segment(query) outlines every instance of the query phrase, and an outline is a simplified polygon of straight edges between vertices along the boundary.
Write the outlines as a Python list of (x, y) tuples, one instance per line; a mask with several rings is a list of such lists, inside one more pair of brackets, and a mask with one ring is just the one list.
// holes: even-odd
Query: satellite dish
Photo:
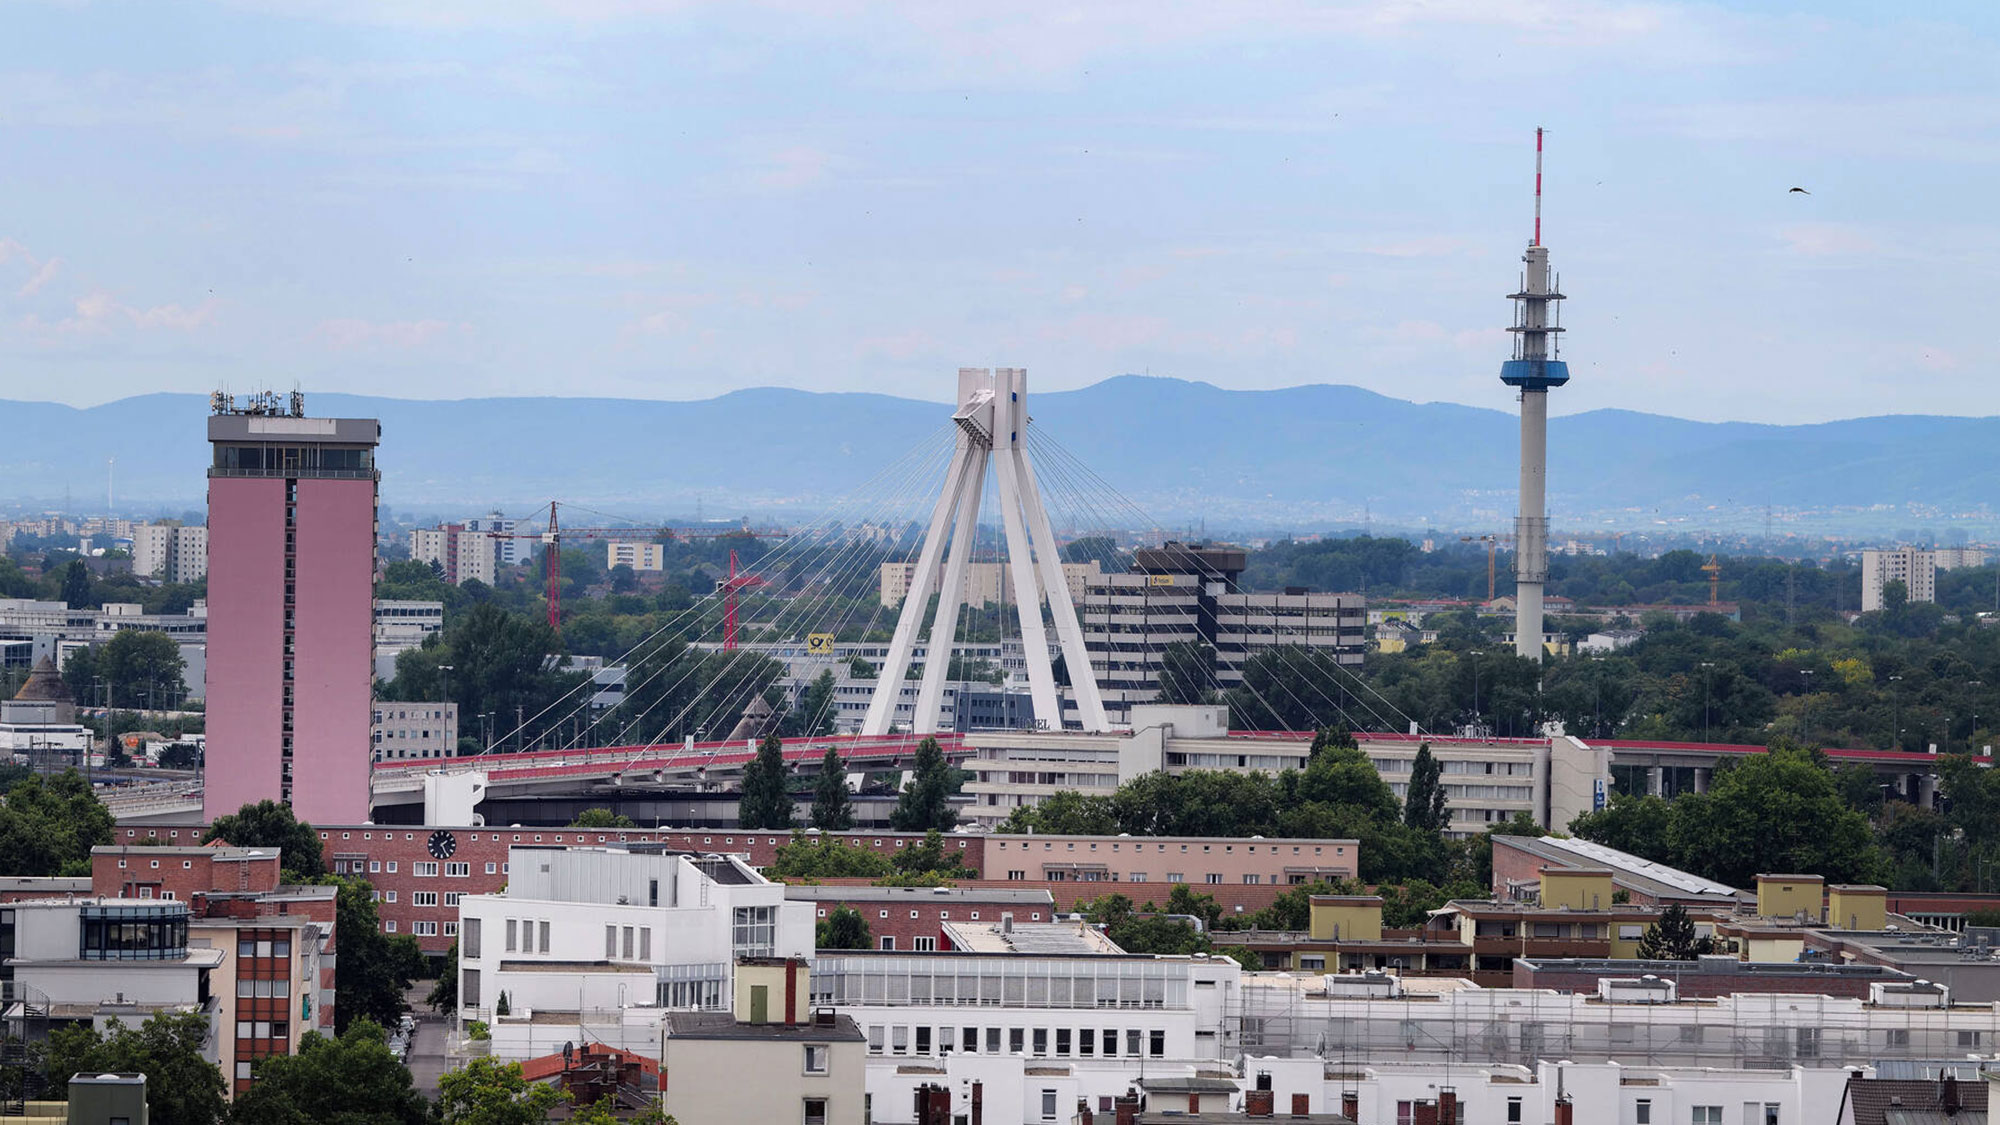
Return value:
[(574, 1054), (574, 1045), (572, 1041), (566, 1041), (563, 1046), (562, 1053), (566, 1068), (572, 1062)]

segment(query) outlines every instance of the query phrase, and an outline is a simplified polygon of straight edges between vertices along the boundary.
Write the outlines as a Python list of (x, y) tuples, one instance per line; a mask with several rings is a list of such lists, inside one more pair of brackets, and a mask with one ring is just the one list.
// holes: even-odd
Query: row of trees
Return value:
[[(955, 828), (959, 816), (950, 799), (961, 790), (965, 774), (948, 763), (936, 738), (923, 738), (915, 751), (911, 780), (901, 791), (890, 821), (898, 832), (944, 832)], [(761, 740), (756, 756), (744, 769), (738, 812), (738, 826), (750, 829), (789, 829), (796, 825), (790, 771), (783, 759), (783, 740), (775, 733)], [(846, 781), (846, 764), (834, 747), (825, 749), (813, 792), (809, 826), (826, 831), (842, 831), (854, 826), (853, 806)]]

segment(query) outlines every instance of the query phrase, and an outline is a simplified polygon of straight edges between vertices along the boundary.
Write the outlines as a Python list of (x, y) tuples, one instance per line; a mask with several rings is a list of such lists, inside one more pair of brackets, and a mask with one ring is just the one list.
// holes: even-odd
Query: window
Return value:
[(470, 873), (470, 862), (450, 862), (445, 864), (445, 876), (450, 877), (468, 877)]
[(1057, 1057), (1068, 1057), (1072, 1054), (1071, 1030), (1067, 1028), (1057, 1028), (1055, 1034), (1055, 1040), (1056, 1046), (1055, 1053)]
[(1137, 1029), (1127, 1029), (1126, 1034), (1126, 1055), (1133, 1057), (1139, 1057), (1142, 1053), (1142, 1032)]
[(1035, 1056), (1046, 1056), (1048, 1052), (1048, 1031), (1044, 1028), (1035, 1028), (1033, 1032), (1033, 1048), (1031, 1053)]
[(443, 906), (450, 908), (456, 908), (460, 906), (463, 896), (463, 892), (445, 892), (443, 896)]
[(880, 1025), (871, 1025), (867, 1030), (869, 1054), (880, 1054), (884, 1051), (885, 1039), (884, 1028)]
[(386, 862), (386, 873), (398, 873), (398, 861), (391, 860)]
[(1221, 873), (1210, 872), (1205, 875), (1205, 882), (1209, 884), (1220, 884), (1223, 880)]
[(606, 959), (614, 958), (617, 954), (617, 927), (613, 925), (605, 925), (605, 951), (604, 955)]
[(825, 1125), (827, 1118), (827, 1099), (819, 1098), (806, 1098), (803, 1103), (803, 1119), (804, 1125)]
[(398, 891), (391, 890), (386, 892), (382, 892), (382, 900), (392, 904), (397, 902)]
[(551, 923), (547, 921), (540, 921), (538, 925), (540, 948), (543, 953), (548, 953), (550, 946), (550, 937)]
[(1980, 1046), (1982, 1033), (1976, 1030), (1961, 1030), (1956, 1032), (1956, 1043), (1960, 1048)]
[(1635, 1125), (1651, 1125), (1652, 1117), (1652, 1104), (1650, 1099), (1637, 1099), (1635, 1106)]
[(894, 936), (884, 936), (879, 939), (879, 949), (891, 951), (896, 950), (896, 942)]
[(436, 936), (438, 923), (431, 920), (412, 921), (411, 933), (418, 936)]
[(249, 1080), (252, 1076), (252, 1070), (253, 1062), (250, 1060), (239, 1060), (236, 1064), (236, 1077), (240, 1080)]
[(1058, 1091), (1051, 1089), (1042, 1089), (1041, 1094), (1041, 1119), (1045, 1121), (1052, 1121), (1056, 1119), (1057, 1111)]
[(909, 1049), (909, 1030), (907, 1026), (898, 1025), (892, 1028), (892, 1052), (898, 1055), (907, 1054)]
[(1117, 1055), (1118, 1033), (1113, 1029), (1102, 1029), (1102, 1052), (1107, 1058)]
[(1148, 1053), (1152, 1058), (1165, 1058), (1165, 1033), (1163, 1029), (1152, 1029), (1149, 1033), (1149, 1044)]
[(489, 863), (486, 866), (486, 873), (489, 875), (493, 874), (493, 865)]
[(460, 924), (456, 921), (444, 921), (442, 932), (444, 936), (455, 937), (459, 936), (460, 932)]
[(392, 934), (398, 932), (398, 925), (397, 920), (388, 920), (383, 923), (383, 932)]
[(1506, 1120), (1510, 1125), (1518, 1125), (1522, 1120), (1522, 1097), (1511, 1097), (1507, 1099)]
[(936, 938), (928, 936), (913, 937), (913, 949), (917, 951), (936, 951)]
[(1413, 1125), (1413, 1102), (1408, 1100), (1399, 1100), (1396, 1104), (1396, 1125)]
[(1009, 870), (1006, 876), (1008, 880), (1019, 881), (1025, 880), (1026, 874), (1024, 870)]
[(504, 951), (513, 953), (517, 948), (517, 922), (513, 919), (506, 919), (505, 924)]
[(917, 1026), (915, 1037), (915, 1054), (926, 1055), (931, 1053), (932, 1043), (932, 1028), (928, 1026)]
[(1009, 1028), (1008, 1033), (1008, 1052), (1014, 1054), (1022, 1054), (1024, 1050), (1024, 1028)]
[(1170, 883), (1185, 883), (1185, 878), (1184, 873), (1178, 872), (1168, 872), (1166, 876), (1166, 881)]
[(410, 905), (422, 907), (433, 907), (438, 905), (438, 893), (429, 891), (413, 891)]
[(419, 877), (434, 877), (438, 875), (439, 866), (437, 862), (427, 861), (413, 862), (413, 875)]
[(1261, 880), (1261, 876), (1257, 874), (1245, 874), (1242, 878), (1243, 883), (1247, 885), (1255, 885), (1259, 884)]
[(1691, 1125), (1722, 1125), (1722, 1119), (1721, 1106), (1693, 1106), (1691, 1112)]
[(1893, 1047), (1908, 1047), (1910, 1040), (1909, 1028), (1891, 1028), (1885, 1030), (1885, 1045)]
[(809, 1044), (804, 1046), (804, 1074), (827, 1074), (829, 1065), (829, 1047), (821, 1044)]
[(775, 928), (776, 908), (772, 906), (734, 907), (733, 947), (736, 958), (749, 957), (771, 956), (775, 946)]
[(990, 1027), (985, 1030), (985, 1049), (987, 1053), (996, 1054), (1000, 1053), (1001, 1047), (1001, 1029), (996, 1027)]
[(1077, 1038), (1077, 1048), (1079, 1056), (1090, 1057), (1094, 1055), (1095, 1037), (1092, 1029), (1078, 1029)]

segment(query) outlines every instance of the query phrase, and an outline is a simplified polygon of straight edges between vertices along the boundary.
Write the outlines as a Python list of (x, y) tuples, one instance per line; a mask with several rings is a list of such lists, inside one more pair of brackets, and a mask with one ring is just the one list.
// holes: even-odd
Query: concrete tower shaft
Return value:
[(1520, 289), (1509, 296), (1515, 304), (1513, 357), (1502, 364), (1502, 382), (1519, 390), (1521, 406), (1521, 440), (1518, 512), (1516, 522), (1516, 654), (1539, 660), (1542, 654), (1544, 584), (1547, 576), (1546, 455), (1547, 405), (1548, 389), (1568, 383), (1567, 365), (1558, 358), (1560, 326), (1559, 302), (1563, 299), (1551, 270), (1548, 249), (1540, 243), (1541, 154), (1542, 133), (1537, 130), (1536, 210), (1535, 237), (1526, 251)]

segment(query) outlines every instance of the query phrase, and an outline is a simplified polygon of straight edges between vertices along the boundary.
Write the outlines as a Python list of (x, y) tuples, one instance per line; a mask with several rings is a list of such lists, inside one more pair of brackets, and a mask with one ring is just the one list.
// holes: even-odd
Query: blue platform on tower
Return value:
[(1558, 360), (1516, 359), (1503, 362), (1501, 376), (1502, 383), (1526, 390), (1542, 390), (1566, 384), (1569, 378), (1566, 362)]

